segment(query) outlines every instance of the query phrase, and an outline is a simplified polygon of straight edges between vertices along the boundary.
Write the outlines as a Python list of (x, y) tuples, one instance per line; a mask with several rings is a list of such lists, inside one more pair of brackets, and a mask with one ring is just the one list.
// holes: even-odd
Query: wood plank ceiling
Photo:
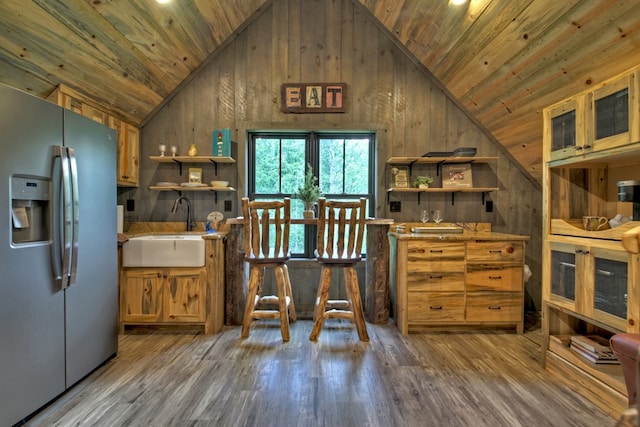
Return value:
[[(471, 0), (464, 6), (451, 6), (448, 0), (354, 0), (423, 65), (469, 112), (538, 181), (541, 177), (541, 112), (542, 108), (640, 63), (640, 2), (632, 0)], [(245, 27), (270, 4), (272, 0), (176, 0), (161, 6), (153, 0), (3, 0), (0, 5), (0, 82), (46, 97), (58, 84), (63, 83), (89, 96), (121, 117), (140, 124), (187, 79), (216, 54), (231, 38)]]

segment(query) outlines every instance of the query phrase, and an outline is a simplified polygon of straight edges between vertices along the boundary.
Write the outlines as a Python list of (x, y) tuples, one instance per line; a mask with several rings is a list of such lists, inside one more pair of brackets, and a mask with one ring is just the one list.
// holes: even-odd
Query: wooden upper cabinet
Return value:
[(93, 107), (87, 104), (82, 104), (81, 109), (81, 114), (86, 117), (90, 118), (95, 121), (104, 125), (112, 127), (109, 123), (109, 115), (103, 111)]
[(117, 185), (122, 186), (135, 187), (139, 186), (139, 128), (134, 125), (115, 117), (101, 109), (94, 106), (94, 104), (81, 94), (64, 85), (60, 85), (57, 89), (49, 95), (48, 100), (74, 112), (90, 118), (95, 121), (110, 127), (116, 130), (117, 140)]
[(109, 123), (110, 128), (116, 129), (117, 137), (117, 183), (121, 186), (125, 186), (138, 187), (139, 179), (138, 173), (139, 169), (139, 129), (135, 126), (110, 116)]
[(546, 108), (543, 113), (544, 121), (543, 133), (545, 142), (544, 161), (549, 162), (566, 159), (576, 159), (603, 151), (627, 145), (640, 140), (640, 112), (638, 70), (633, 70), (606, 81), (591, 89)]

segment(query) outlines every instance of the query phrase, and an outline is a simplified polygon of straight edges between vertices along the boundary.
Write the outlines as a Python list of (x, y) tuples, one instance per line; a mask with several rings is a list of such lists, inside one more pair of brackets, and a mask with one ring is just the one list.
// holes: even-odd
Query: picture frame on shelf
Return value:
[(454, 165), (444, 165), (442, 169), (443, 174), (442, 177), (442, 188), (473, 188), (471, 164), (456, 164)]
[(202, 168), (189, 168), (189, 183), (202, 183)]
[(409, 188), (409, 171), (408, 167), (404, 166), (393, 166), (390, 170), (389, 181), (392, 188)]

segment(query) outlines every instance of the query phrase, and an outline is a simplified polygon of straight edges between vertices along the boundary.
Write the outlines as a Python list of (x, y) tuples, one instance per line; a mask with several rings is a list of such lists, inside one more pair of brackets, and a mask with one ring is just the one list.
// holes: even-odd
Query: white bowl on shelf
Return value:
[(213, 180), (215, 181), (211, 181), (210, 183), (212, 187), (228, 187), (229, 181)]

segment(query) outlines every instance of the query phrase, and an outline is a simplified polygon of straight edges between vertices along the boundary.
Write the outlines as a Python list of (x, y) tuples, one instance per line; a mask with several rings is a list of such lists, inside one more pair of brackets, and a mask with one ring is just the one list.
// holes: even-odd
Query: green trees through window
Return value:
[[(368, 201), (368, 214), (373, 217), (375, 172), (374, 161), (374, 133), (263, 133), (257, 132), (249, 135), (249, 168), (248, 197), (257, 200), (280, 200), (285, 197), (290, 197), (304, 180), (306, 164), (311, 164), (315, 176), (317, 176), (322, 194), (328, 199), (356, 200), (365, 196)], [(315, 246), (315, 226), (291, 225), (290, 248), (292, 256), (311, 257)], [(291, 218), (302, 218), (303, 205), (299, 200), (291, 199)]]

